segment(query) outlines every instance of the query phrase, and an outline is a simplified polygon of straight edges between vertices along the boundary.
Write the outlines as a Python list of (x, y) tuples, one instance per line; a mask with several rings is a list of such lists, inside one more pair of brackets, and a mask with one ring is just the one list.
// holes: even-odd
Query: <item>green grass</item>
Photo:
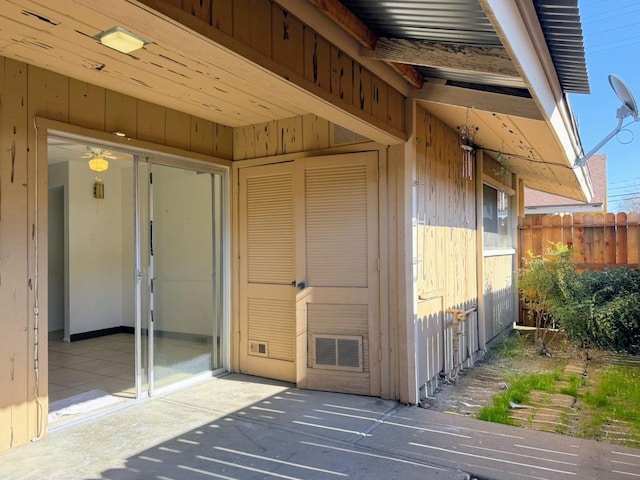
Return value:
[(478, 419), (495, 423), (499, 423), (512, 425), (513, 421), (509, 417), (511, 409), (510, 402), (521, 404), (527, 401), (530, 391), (537, 390), (553, 393), (555, 388), (555, 384), (561, 376), (561, 370), (556, 370), (552, 372), (537, 374), (530, 374), (522, 377), (512, 378), (507, 381), (509, 388), (499, 395), (493, 398), (493, 405), (482, 408), (477, 415)]
[(567, 380), (570, 386), (560, 389), (560, 393), (563, 394), (572, 396), (577, 399), (578, 395), (578, 391), (584, 384), (584, 380), (582, 377), (575, 374), (571, 374)]
[(640, 371), (637, 369), (614, 366), (605, 368), (597, 382), (596, 380), (594, 391), (586, 392), (582, 400), (592, 411), (592, 416), (589, 428), (592, 432), (599, 431), (604, 423), (614, 420), (627, 422), (630, 427), (635, 441), (640, 441)]
[(494, 348), (495, 352), (502, 357), (509, 358), (518, 358), (523, 357), (525, 346), (529, 338), (529, 334), (523, 334), (519, 331), (515, 331), (515, 332), (504, 337)]

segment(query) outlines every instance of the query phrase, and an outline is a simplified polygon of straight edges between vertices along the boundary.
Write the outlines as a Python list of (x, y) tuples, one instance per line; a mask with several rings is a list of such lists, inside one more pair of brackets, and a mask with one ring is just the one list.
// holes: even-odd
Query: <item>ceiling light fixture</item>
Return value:
[(101, 32), (93, 37), (99, 41), (104, 45), (123, 53), (127, 54), (142, 48), (151, 42), (141, 37), (116, 26), (108, 30)]
[(91, 170), (99, 173), (107, 170), (109, 165), (107, 160), (105, 158), (101, 157), (95, 157), (91, 159), (90, 159), (88, 163)]
[(116, 159), (117, 157), (113, 156), (110, 152), (97, 148), (91, 147), (87, 147), (87, 153), (82, 158), (89, 158), (88, 165), (91, 170), (99, 173), (107, 170), (109, 166), (109, 163), (107, 159)]

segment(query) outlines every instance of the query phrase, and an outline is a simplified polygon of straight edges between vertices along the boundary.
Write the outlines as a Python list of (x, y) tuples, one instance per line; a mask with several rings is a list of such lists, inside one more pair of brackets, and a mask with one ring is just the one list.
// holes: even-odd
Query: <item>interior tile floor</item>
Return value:
[[(95, 390), (99, 390), (124, 399), (135, 399), (135, 383), (134, 370), (135, 350), (134, 335), (123, 333), (70, 342), (62, 342), (63, 331), (49, 333), (49, 399), (50, 403)], [(189, 379), (194, 375), (211, 370), (212, 356), (212, 348), (210, 343), (181, 339), (158, 337), (154, 343), (154, 375), (156, 388)], [(142, 375), (146, 375), (145, 368)]]
[(134, 359), (134, 335), (124, 333), (89, 339), (69, 343), (62, 341), (62, 332), (51, 332), (49, 336), (49, 403), (94, 390), (100, 390), (119, 397), (131, 399), (135, 398)]

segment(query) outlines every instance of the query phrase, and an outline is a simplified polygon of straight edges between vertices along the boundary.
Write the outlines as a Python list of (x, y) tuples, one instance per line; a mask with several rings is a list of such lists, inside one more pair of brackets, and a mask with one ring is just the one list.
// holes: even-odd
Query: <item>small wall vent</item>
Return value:
[(332, 124), (331, 135), (331, 145), (336, 146), (349, 144), (356, 143), (360, 143), (368, 141), (367, 138), (337, 124)]
[(322, 369), (334, 369), (363, 372), (363, 364), (362, 336), (326, 335), (313, 335), (312, 343), (314, 348), (313, 363), (313, 368)]
[(256, 356), (268, 357), (269, 354), (268, 349), (268, 343), (259, 341), (253, 341), (249, 340), (249, 354)]

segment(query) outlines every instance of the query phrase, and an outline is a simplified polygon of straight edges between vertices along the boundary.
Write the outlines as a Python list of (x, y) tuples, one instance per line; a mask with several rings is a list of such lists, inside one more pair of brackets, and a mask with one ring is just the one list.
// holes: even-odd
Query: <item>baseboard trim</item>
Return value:
[(115, 327), (79, 333), (70, 335), (69, 341), (71, 342), (93, 338), (96, 338), (121, 333), (134, 334), (135, 330), (134, 327), (126, 326), (118, 326), (120, 327)]

